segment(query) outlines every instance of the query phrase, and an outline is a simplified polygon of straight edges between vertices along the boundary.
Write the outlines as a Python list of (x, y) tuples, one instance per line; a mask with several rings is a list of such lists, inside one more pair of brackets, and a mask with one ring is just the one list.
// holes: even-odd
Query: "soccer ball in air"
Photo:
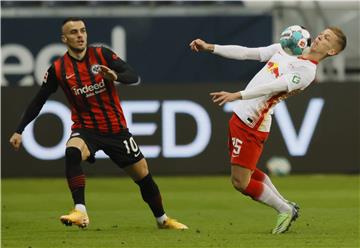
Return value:
[(282, 157), (272, 157), (267, 161), (266, 166), (270, 174), (270, 175), (279, 176), (285, 176), (289, 174), (291, 170), (291, 166), (289, 161), (286, 158)]
[(294, 26), (287, 27), (281, 34), (280, 39), (280, 43), (284, 51), (290, 55), (296, 55), (294, 56), (302, 55), (306, 49), (310, 47), (311, 41), (310, 32), (303, 27), (298, 25), (292, 25)]

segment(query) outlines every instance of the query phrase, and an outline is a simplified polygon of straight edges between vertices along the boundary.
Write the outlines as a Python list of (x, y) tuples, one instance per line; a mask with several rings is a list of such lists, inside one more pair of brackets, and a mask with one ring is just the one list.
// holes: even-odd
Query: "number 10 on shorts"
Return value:
[[(132, 150), (133, 153), (136, 153), (139, 149), (134, 139), (132, 138), (134, 137), (130, 137), (129, 142), (126, 140), (123, 141), (124, 144), (126, 148), (127, 152), (127, 154), (130, 154)], [(129, 145), (130, 142), (130, 147)]]
[(236, 138), (233, 137), (232, 140), (233, 148), (232, 152), (232, 156), (238, 156), (240, 152), (241, 146), (243, 142), (240, 139)]

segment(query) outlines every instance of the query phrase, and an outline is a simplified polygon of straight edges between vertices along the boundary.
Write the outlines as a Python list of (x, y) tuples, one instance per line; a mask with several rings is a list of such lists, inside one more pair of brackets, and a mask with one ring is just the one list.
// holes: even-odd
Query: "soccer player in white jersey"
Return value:
[(271, 114), (276, 103), (307, 88), (315, 78), (317, 65), (321, 61), (327, 57), (336, 55), (346, 47), (346, 37), (340, 29), (335, 27), (329, 27), (320, 33), (313, 42), (308, 52), (298, 57), (289, 55), (283, 51), (280, 44), (274, 44), (267, 47), (251, 48), (232, 45), (220, 45), (210, 44), (200, 39), (196, 39), (189, 44), (194, 52), (205, 51), (227, 58), (242, 60), (257, 60), (268, 63), (257, 73), (244, 90), (236, 92), (228, 92), (224, 91), (210, 93), (213, 101), (221, 106), (226, 103), (238, 100), (234, 108), (234, 113), (229, 122), (229, 151), (231, 158), (231, 178), (234, 188), (243, 194), (249, 196), (253, 199), (277, 210), (278, 214), (276, 225), (272, 232), (274, 234), (284, 233), (288, 230), (291, 224), (298, 216), (299, 207), (294, 203), (287, 200), (280, 194), (266, 174), (255, 167), (263, 149), (263, 145), (269, 134), (271, 123)]

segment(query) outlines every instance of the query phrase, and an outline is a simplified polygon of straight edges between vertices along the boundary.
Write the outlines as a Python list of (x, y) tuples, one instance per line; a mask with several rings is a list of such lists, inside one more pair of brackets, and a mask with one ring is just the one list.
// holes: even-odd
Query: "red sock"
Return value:
[(247, 187), (244, 191), (243, 194), (247, 195), (256, 200), (259, 198), (263, 191), (264, 186), (263, 183), (252, 178), (251, 178), (249, 183)]
[(251, 177), (251, 178), (261, 182), (263, 182), (266, 176), (266, 174), (260, 170), (261, 169), (256, 168), (253, 173)]

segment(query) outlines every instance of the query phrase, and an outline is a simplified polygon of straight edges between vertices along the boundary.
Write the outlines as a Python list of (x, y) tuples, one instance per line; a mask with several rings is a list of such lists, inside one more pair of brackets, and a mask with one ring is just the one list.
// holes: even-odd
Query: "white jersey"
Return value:
[[(276, 87), (281, 84), (284, 86), (282, 91), (273, 93), (270, 89), (269, 93), (256, 98), (248, 97), (252, 99), (237, 101), (233, 110), (240, 119), (250, 127), (263, 132), (269, 132), (271, 124), (271, 115), (276, 104), (280, 101), (306, 88), (315, 79), (316, 69), (316, 62), (289, 55), (283, 51), (280, 44), (274, 44), (270, 46), (258, 48), (248, 48), (236, 46), (232, 46), (233, 52), (231, 56), (227, 56), (231, 53), (230, 46), (223, 50), (226, 46), (220, 46), (216, 45), (214, 53), (226, 57), (241, 59), (256, 59), (267, 63), (253, 78), (242, 93), (245, 95), (247, 91), (251, 93), (251, 89), (260, 87), (265, 88), (266, 84), (271, 84), (272, 89)], [(242, 56), (234, 56), (234, 52), (238, 52)], [(238, 51), (234, 50), (234, 47), (237, 47)]]

